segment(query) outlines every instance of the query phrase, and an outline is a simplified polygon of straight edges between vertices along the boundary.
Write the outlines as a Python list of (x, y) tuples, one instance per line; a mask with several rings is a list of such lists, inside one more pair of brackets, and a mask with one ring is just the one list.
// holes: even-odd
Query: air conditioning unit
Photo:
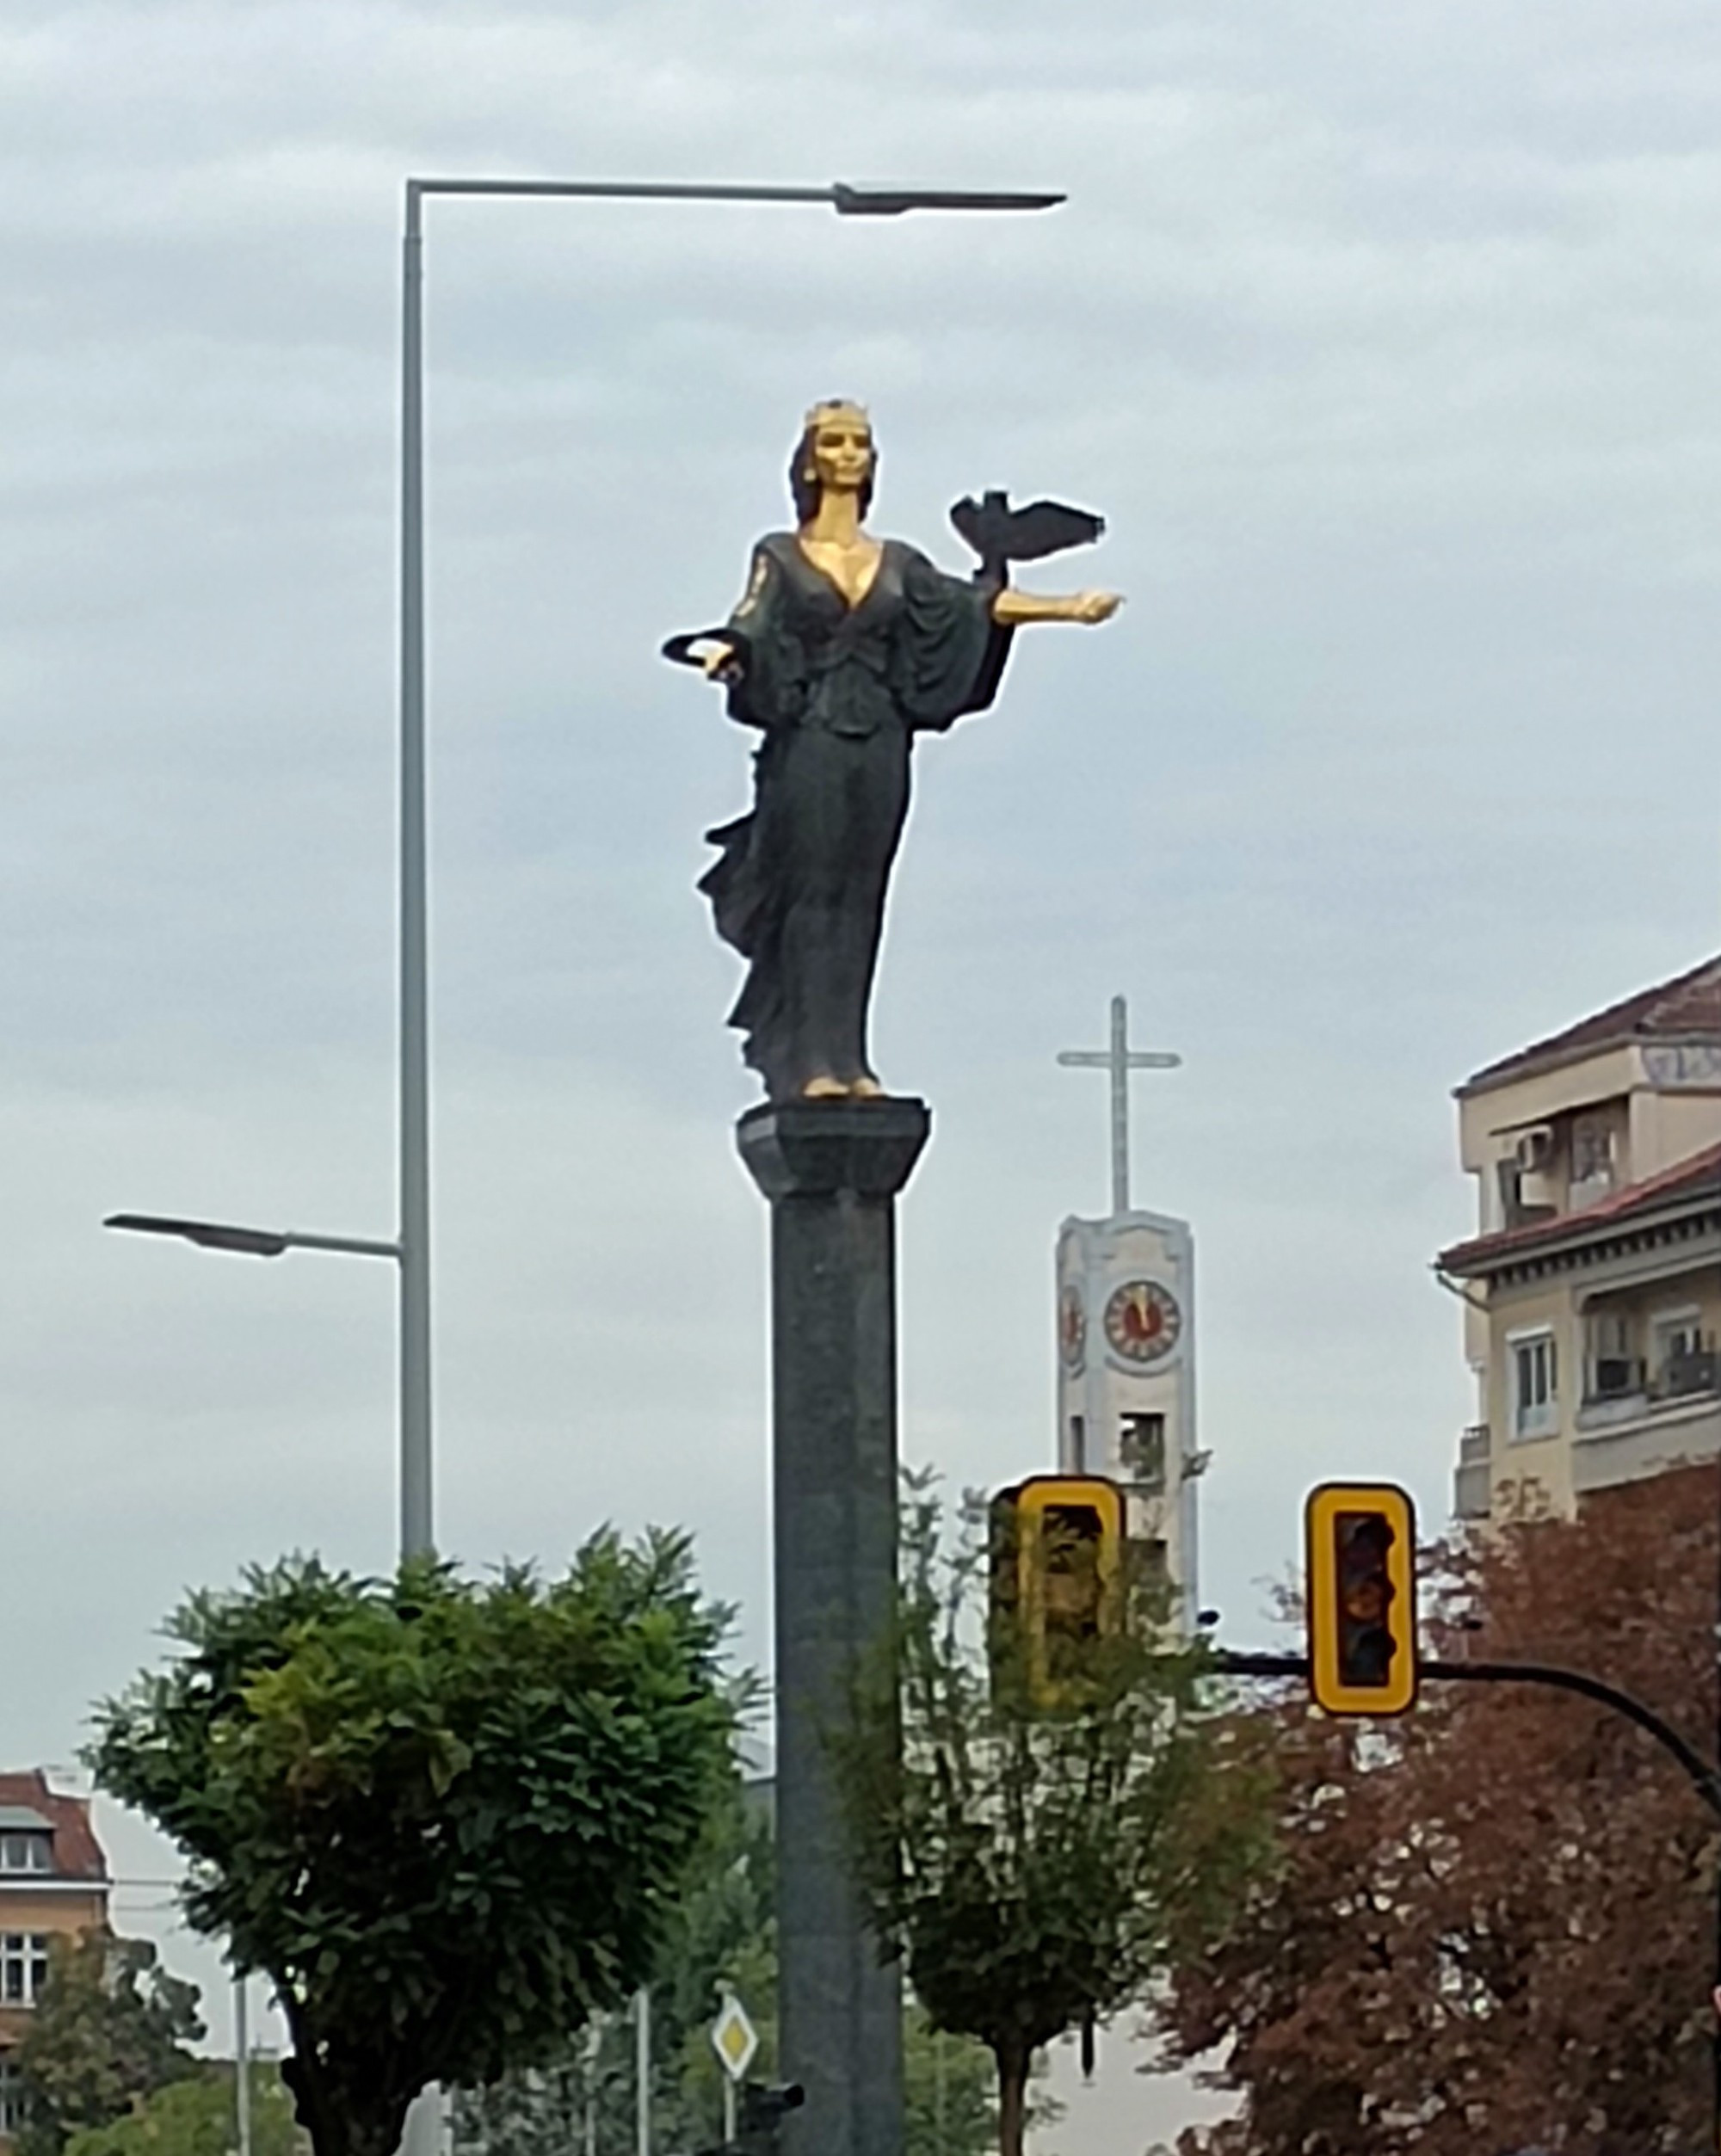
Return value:
[(1523, 1172), (1519, 1178), (1519, 1198), (1521, 1207), (1530, 1213), (1557, 1210), (1559, 1199), (1559, 1188), (1555, 1178), (1545, 1173)]
[(1630, 1395), (1642, 1390), (1644, 1383), (1644, 1366), (1641, 1358), (1629, 1356), (1601, 1356), (1594, 1360), (1593, 1398), (1610, 1399)]
[(1555, 1131), (1551, 1124), (1527, 1127), (1518, 1134), (1513, 1154), (1518, 1168), (1526, 1174), (1538, 1174), (1546, 1171), (1551, 1161), (1555, 1147)]

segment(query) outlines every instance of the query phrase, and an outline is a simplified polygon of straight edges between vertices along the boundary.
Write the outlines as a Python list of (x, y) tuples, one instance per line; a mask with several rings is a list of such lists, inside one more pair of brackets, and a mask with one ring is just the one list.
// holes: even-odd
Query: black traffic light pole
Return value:
[[(1680, 1764), (1694, 1789), (1715, 1814), (1721, 1818), (1721, 1777), (1669, 1722), (1640, 1700), (1604, 1681), (1583, 1673), (1533, 1662), (1419, 1660), (1417, 1671), (1422, 1679), (1484, 1683), (1534, 1683), (1576, 1693), (1619, 1713), (1658, 1741)], [(1220, 1673), (1237, 1676), (1310, 1678), (1310, 1664), (1307, 1656), (1220, 1649), (1214, 1652), (1213, 1665)]]

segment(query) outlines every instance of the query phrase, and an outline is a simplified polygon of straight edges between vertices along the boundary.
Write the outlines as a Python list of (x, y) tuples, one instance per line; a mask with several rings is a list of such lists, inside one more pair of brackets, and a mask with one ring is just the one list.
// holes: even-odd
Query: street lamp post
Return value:
[(430, 1550), (434, 1545), (432, 1488), (424, 511), (423, 206), (428, 196), (824, 206), (846, 217), (894, 217), (916, 210), (1008, 212), (1043, 210), (1064, 200), (1058, 194), (858, 187), (842, 182), (805, 187), (737, 184), (435, 177), (405, 181), (403, 249), (399, 698), (400, 753), (399, 927), (400, 1439), (401, 1542), (404, 1555)]
[[(404, 1544), (430, 1543), (430, 1277), (424, 536), (423, 344), (423, 202), (429, 195), (823, 205), (842, 216), (898, 216), (912, 210), (1032, 211), (1052, 207), (1064, 198), (1057, 194), (859, 188), (839, 182), (823, 187), (544, 180), (410, 178), (405, 183), (403, 256), (400, 663), (400, 1084), (401, 1490)], [(639, 2002), (639, 2153), (650, 2156), (648, 2019), (644, 1994)], [(408, 2156), (427, 2156), (418, 2134), (426, 2131), (431, 2107), (421, 2104), (408, 2128)]]
[(187, 1241), (200, 1247), (232, 1254), (274, 1258), (298, 1248), (341, 1254), (387, 1257), (398, 1260), (400, 1250), (398, 1243), (373, 1239), (328, 1235), (297, 1230), (275, 1230), (173, 1217), (122, 1213), (106, 1217), (103, 1226), (124, 1231), (158, 1234)]

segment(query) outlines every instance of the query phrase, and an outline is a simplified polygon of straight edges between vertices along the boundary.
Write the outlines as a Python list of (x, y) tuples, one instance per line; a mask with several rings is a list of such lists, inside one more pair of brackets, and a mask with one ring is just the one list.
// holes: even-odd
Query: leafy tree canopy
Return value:
[(1068, 1705), (1051, 1710), (1033, 1701), (1020, 1637), (996, 1629), (988, 1654), (985, 1592), (990, 1559), (985, 1511), (972, 1501), (953, 1534), (924, 1483), (912, 1483), (904, 1512), (904, 1575), (891, 1642), (858, 1676), (850, 1725), (830, 1737), (857, 1883), (877, 1935), (898, 1953), (934, 2027), (984, 2042), (997, 2062), (1002, 2156), (1020, 2156), (1027, 2076), (1033, 2053), (1068, 2030), (1142, 1999), (1176, 1947), (1212, 1937), (1237, 1894), (1269, 1855), (1268, 1774), (1251, 1732), (1206, 1707), (1201, 1650), (1178, 1641), (1165, 1586), (1143, 1573), (1126, 1580), (1126, 1623), (1085, 1654), (1085, 1679)]
[[(236, 2144), (235, 2084), (231, 2068), (208, 2063), (193, 2077), (158, 2089), (126, 2116), (106, 2126), (86, 2128), (71, 2136), (64, 2156), (231, 2156)], [(253, 2156), (293, 2156), (300, 2143), (292, 2100), (274, 2066), (255, 2064), (250, 2071)]]
[(79, 2128), (98, 2128), (126, 2114), (134, 2102), (198, 2070), (188, 2047), (205, 2034), (197, 2012), (198, 1989), (161, 1969), (151, 1943), (93, 1931), (53, 1941), (46, 1984), (13, 2056), (25, 2079), (30, 2121), (23, 2139), (26, 2156), (53, 2156)]
[[(1174, 2051), (1188, 2059), (1227, 2046), (1218, 2081), (1244, 2097), (1242, 2116), (1192, 2141), (1241, 2156), (1295, 2149), (1319, 2156), (1474, 2156), (1477, 2149), (1558, 2148), (1573, 2156), (1692, 2150), (1709, 2143), (1713, 1914), (1721, 1836), (1675, 1762), (1625, 1720), (1571, 1696), (1533, 1686), (1430, 1684), (1410, 1716), (1384, 1725), (1329, 1722), (1298, 1699), (1263, 1699), (1259, 1720), (1280, 1759), (1280, 1869), (1253, 1887), (1218, 1950), (1181, 1959), (1167, 2002)], [(1708, 1757), (1716, 1726), (1717, 1484), (1713, 1469), (1694, 1467), (1589, 1497), (1579, 1519), (1528, 1521), (1427, 1553), (1422, 1568), (1440, 1601), (1428, 1645), (1438, 1653), (1550, 1661), (1603, 1677), (1650, 1703)]]
[[(652, 1980), (653, 2146), (686, 2156), (719, 2143), (723, 2114), (721, 2071), (708, 2039), (724, 1984), (733, 1987), (761, 2037), (751, 2076), (768, 2081), (775, 2077), (777, 1961), (772, 1904), (774, 1853), (769, 1815), (760, 1789), (737, 1787), (719, 1812)], [(461, 2097), (456, 2110), (456, 2145), (462, 2156), (562, 2156), (590, 2145), (595, 2156), (632, 2156), (636, 2146), (635, 2038), (629, 2022), (603, 2024), (569, 2047), (549, 2069), (513, 2073), (491, 2087)], [(923, 2011), (911, 2002), (904, 2021), (906, 2106), (904, 2156), (984, 2156), (996, 2145), (990, 2061), (977, 2042), (932, 2031)]]
[(392, 2156), (408, 2103), (429, 2081), (472, 2085), (545, 2058), (595, 2013), (618, 2008), (650, 1972), (710, 1812), (729, 1777), (737, 1698), (720, 1666), (729, 1613), (698, 1598), (685, 1538), (656, 1532), (631, 1547), (607, 1531), (586, 1543), (565, 1577), (550, 1583), (516, 1566), (484, 1582), (465, 1581), (446, 1563), (411, 1561), (391, 1581), (355, 1578), (302, 1557), (249, 1573), (238, 1592), (194, 1593), (169, 1623), (180, 1655), (100, 1709), (90, 1760), (102, 1786), (154, 1819), (190, 1859), (185, 1907), (197, 1928), (227, 1939), (239, 1967), (266, 1972), (282, 1999), (294, 2047), (284, 2070), (319, 2156)]

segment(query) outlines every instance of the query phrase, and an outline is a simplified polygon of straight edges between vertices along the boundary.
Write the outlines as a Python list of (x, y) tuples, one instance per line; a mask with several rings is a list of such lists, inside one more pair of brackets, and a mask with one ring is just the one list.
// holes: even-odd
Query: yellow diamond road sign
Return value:
[(710, 2031), (712, 2043), (726, 2073), (737, 2084), (742, 2080), (758, 2048), (758, 2036), (739, 1999), (731, 1993), (727, 1995)]

